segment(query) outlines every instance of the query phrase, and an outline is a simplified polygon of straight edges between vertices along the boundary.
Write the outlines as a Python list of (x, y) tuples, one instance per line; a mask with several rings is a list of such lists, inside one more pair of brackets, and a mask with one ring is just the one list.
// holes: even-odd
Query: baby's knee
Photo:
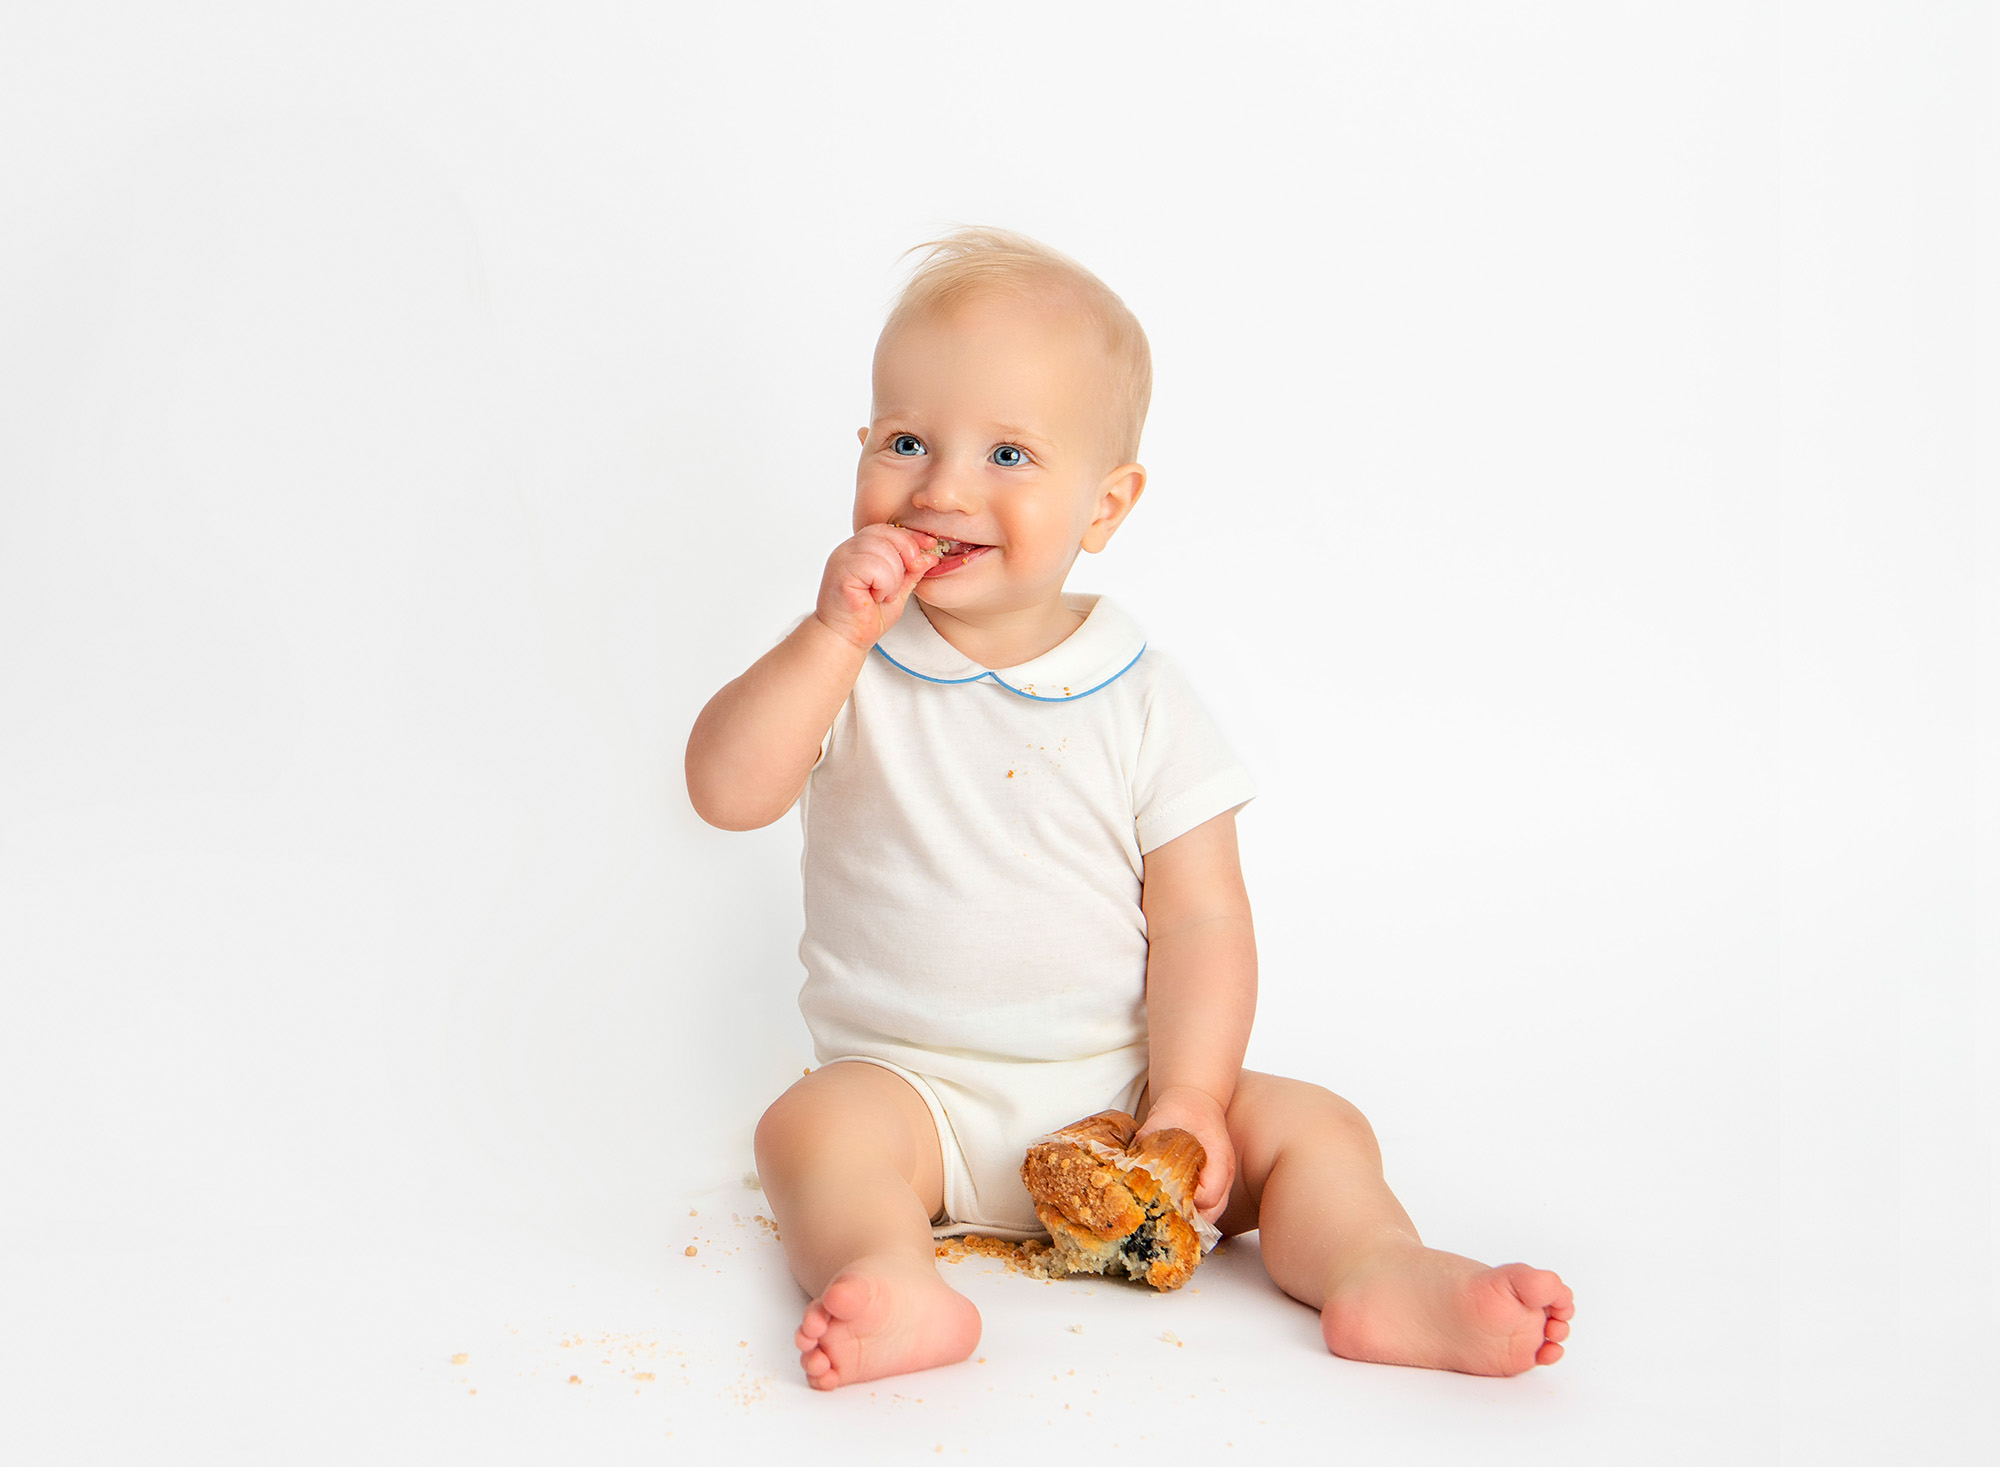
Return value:
[(1356, 1147), (1379, 1155), (1379, 1146), (1371, 1124), (1359, 1109), (1343, 1097), (1314, 1085), (1316, 1113), (1323, 1125)]
[(1379, 1156), (1379, 1147), (1371, 1125), (1359, 1109), (1343, 1097), (1319, 1085), (1301, 1081), (1286, 1081), (1282, 1098), (1284, 1115), (1283, 1131), (1292, 1137), (1337, 1145), (1343, 1149)]
[(754, 1131), (753, 1146), (760, 1170), (775, 1161), (780, 1161), (803, 1147), (813, 1123), (810, 1103), (793, 1088), (778, 1097), (763, 1113)]
[(916, 1164), (910, 1158), (920, 1139), (936, 1146), (930, 1114), (912, 1086), (887, 1069), (859, 1062), (827, 1064), (794, 1084), (768, 1106), (757, 1126), (753, 1140), (760, 1168), (804, 1163), (849, 1165), (885, 1157), (903, 1171)]

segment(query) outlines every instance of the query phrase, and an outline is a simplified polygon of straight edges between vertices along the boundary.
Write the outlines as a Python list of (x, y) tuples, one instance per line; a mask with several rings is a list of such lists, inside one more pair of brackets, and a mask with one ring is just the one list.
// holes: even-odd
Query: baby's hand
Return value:
[(889, 524), (868, 525), (829, 556), (815, 613), (822, 623), (865, 652), (898, 621), (916, 584), (938, 561), (935, 537)]
[(1196, 1189), (1195, 1208), (1206, 1219), (1213, 1223), (1227, 1205), (1236, 1170), (1235, 1152), (1229, 1136), (1224, 1108), (1212, 1095), (1189, 1086), (1170, 1087), (1152, 1100), (1146, 1119), (1136, 1132), (1135, 1141), (1159, 1130), (1174, 1127), (1189, 1131), (1204, 1146), (1205, 1160)]

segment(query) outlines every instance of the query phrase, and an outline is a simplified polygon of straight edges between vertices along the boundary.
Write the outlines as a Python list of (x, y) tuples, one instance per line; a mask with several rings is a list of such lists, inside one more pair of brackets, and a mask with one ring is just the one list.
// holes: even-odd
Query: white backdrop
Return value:
[(1240, 819), (1265, 973), (1252, 1065), (1324, 1081), (1372, 1115), (1411, 1211), (1440, 1245), (1563, 1267), (1592, 1306), (1671, 1349), (1740, 1351), (1756, 1365), (1720, 1404), (1754, 1459), (1895, 1430), (1963, 1445), (1957, 1405), (1992, 1298), (1993, 1094), (1994, 514), (1977, 334), (1990, 331), (1991, 20), (1965, 7), (1682, 4), (1137, 7), (398, 5), (7, 6), (0, 14), (0, 1153), (9, 1243), (337, 1224), (363, 1232), (520, 1224), (584, 1249), (648, 1249), (686, 1192), (738, 1177), (758, 1110), (810, 1057), (796, 1010), (797, 825), (725, 836), (691, 814), (679, 759), (695, 711), (804, 609), (846, 520), (871, 347), (903, 249), (958, 221), (1017, 227), (1081, 258), (1134, 306), (1156, 351), (1147, 499), (1117, 543), (1071, 582), (1120, 597), (1191, 670), (1265, 791)]

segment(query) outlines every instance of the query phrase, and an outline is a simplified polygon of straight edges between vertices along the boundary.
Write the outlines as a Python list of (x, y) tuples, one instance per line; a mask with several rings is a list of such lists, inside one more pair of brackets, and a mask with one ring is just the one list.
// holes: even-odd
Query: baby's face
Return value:
[(875, 358), (872, 421), (863, 431), (854, 513), (854, 528), (890, 521), (961, 544), (928, 574), (916, 594), (943, 611), (977, 613), (1021, 611), (1055, 602), (1079, 548), (1101, 549), (1131, 503), (1106, 503), (1107, 476), (1119, 465), (1109, 433), (1111, 372), (1090, 327), (1072, 323), (1060, 306), (995, 296), (963, 303), (946, 316), (914, 319), (880, 341)]

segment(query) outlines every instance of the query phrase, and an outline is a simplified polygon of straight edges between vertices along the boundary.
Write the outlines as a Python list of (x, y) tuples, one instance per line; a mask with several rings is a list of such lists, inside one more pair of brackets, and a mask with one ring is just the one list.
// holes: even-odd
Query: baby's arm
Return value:
[(725, 829), (748, 830), (771, 824), (793, 806), (817, 760), (821, 741), (850, 692), (870, 649), (902, 613), (915, 585), (936, 561), (935, 538), (891, 525), (870, 525), (835, 550), (828, 561), (814, 615), (710, 700), (693, 726), (686, 753), (686, 775), (691, 802), (705, 821)]
[(1152, 851), (1145, 859), (1142, 900), (1148, 931), (1147, 991), (1150, 1043), (1149, 1082), (1150, 1109), (1139, 1135), (1173, 1125), (1192, 1132), (1208, 1152), (1195, 1199), (1199, 1211), (1213, 1219), (1227, 1202), (1236, 1164), (1225, 1118), (1241, 1070), (1255, 1009), (1257, 981), (1256, 951), (1250, 909), (1240, 867), (1233, 811), (1212, 819)]

